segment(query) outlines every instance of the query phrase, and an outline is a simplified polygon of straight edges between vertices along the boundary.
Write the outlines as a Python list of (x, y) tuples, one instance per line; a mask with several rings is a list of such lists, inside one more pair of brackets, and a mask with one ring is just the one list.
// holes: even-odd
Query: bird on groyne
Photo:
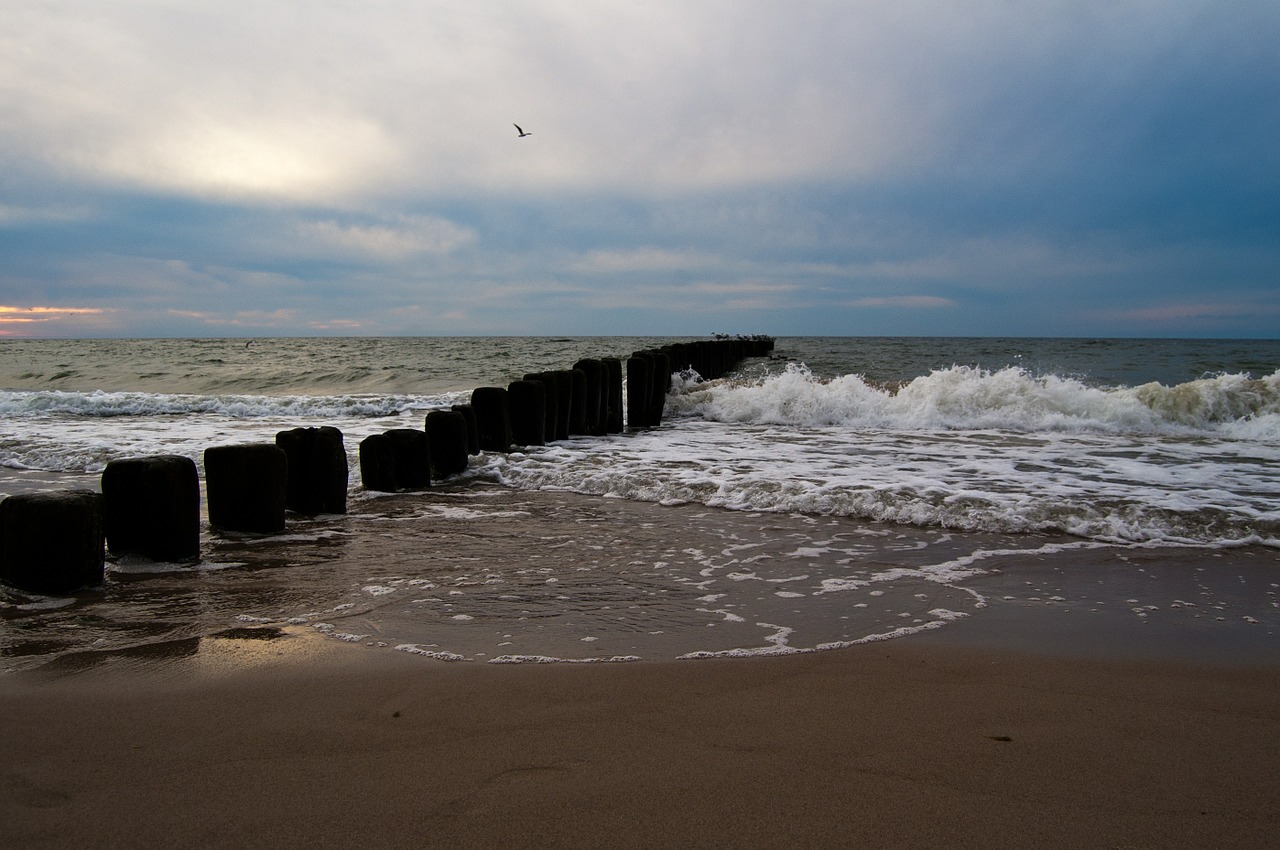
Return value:
[(513, 124), (519, 133), (518, 138), (521, 138), (532, 135), (531, 133), (525, 131), (517, 124)]

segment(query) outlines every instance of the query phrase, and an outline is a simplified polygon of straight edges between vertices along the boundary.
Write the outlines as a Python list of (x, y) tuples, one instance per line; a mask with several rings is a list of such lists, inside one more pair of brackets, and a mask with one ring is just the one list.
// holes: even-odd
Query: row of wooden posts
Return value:
[[(0, 580), (26, 591), (58, 595), (103, 582), (106, 549), (114, 555), (136, 555), (158, 562), (191, 562), (200, 558), (200, 497), (197, 464), (190, 458), (173, 454), (112, 460), (101, 475), (101, 491), (75, 490), (13, 495), (0, 502)], [(476, 387), (467, 404), (427, 412), (423, 429), (399, 428), (363, 438), (358, 449), (361, 483), (365, 490), (392, 492), (426, 489), (433, 482), (466, 471), (470, 455), (545, 444), (575, 436), (599, 436), (623, 432), (623, 363), (619, 358), (582, 359), (570, 369), (528, 374), (504, 387)], [(267, 535), (284, 530), (287, 511), (309, 516), (345, 513), (349, 471), (343, 436), (338, 428), (323, 426), (279, 431), (274, 442), (215, 446), (203, 454), (209, 525), (220, 531)], [(691, 369), (707, 380), (721, 377), (745, 358), (766, 355), (774, 346), (769, 337), (733, 337), (635, 352), (626, 361), (626, 424), (633, 429), (659, 426), (673, 370)]]

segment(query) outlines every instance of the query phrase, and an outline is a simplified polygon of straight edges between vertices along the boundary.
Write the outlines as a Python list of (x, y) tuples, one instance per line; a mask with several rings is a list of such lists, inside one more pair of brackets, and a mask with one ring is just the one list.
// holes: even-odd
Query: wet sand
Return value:
[(1259, 546), (1220, 550), (1164, 547), (1088, 549), (1009, 559), (988, 573), (966, 580), (963, 585), (984, 597), (984, 607), (973, 616), (912, 638), (918, 644), (993, 649), (1013, 649), (1052, 657), (1112, 661), (1158, 661), (1218, 666), (1280, 666), (1280, 552)]
[(6, 751), (0, 807), (6, 846), (21, 847), (811, 847), (940, 845), (966, 847), (1258, 847), (1272, 841), (1280, 824), (1280, 668), (1085, 659), (904, 640), (791, 657), (590, 665), (458, 665), (339, 644), (298, 629), (272, 641), (211, 640), (182, 661), (126, 656), (68, 676), (45, 671), (0, 677), (0, 719)]
[(199, 564), (169, 565), (112, 557), (104, 586), (55, 601), (0, 589), (0, 675), (50, 664), (62, 670), (91, 667), (116, 652), (190, 654), (201, 640), (233, 633), (256, 639), (299, 624), (383, 653), (400, 649), (480, 663), (506, 658), (674, 660), (703, 653), (768, 654), (842, 646), (915, 631), (912, 640), (1130, 659), (1280, 664), (1280, 551), (1258, 546), (1225, 549), (1109, 547), (1064, 535), (979, 534), (830, 517), (726, 510), (693, 504), (667, 505), (550, 491), (522, 491), (476, 481), (391, 496), (353, 495), (348, 515), (289, 518), (285, 533), (263, 537), (224, 535), (205, 527)]

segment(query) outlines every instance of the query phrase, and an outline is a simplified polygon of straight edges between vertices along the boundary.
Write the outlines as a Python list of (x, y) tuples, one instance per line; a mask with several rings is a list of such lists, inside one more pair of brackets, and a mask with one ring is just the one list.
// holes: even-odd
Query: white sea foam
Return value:
[(454, 519), (501, 519), (528, 516), (530, 512), (524, 511), (488, 511), (450, 505), (434, 505), (427, 507), (431, 512), (439, 516)]
[(725, 622), (745, 622), (743, 617), (730, 611), (723, 609), (716, 609), (698, 608), (697, 611), (701, 613), (714, 614), (721, 616)]
[(366, 634), (359, 634), (340, 632), (334, 624), (325, 622), (318, 622), (311, 625), (314, 629), (330, 637), (346, 642), (357, 643), (362, 642), (371, 636)]
[(537, 664), (560, 663), (588, 664), (597, 663), (625, 663), (642, 660), (639, 656), (630, 655), (620, 656), (590, 658), (566, 658), (542, 655), (522, 654), (515, 654), (511, 655), (502, 655), (489, 659), (487, 663), (494, 664), (524, 664), (528, 663)]
[[(874, 584), (914, 578), (947, 585), (952, 585), (986, 572), (978, 564), (983, 561), (1014, 556), (1025, 558), (1040, 555), (1050, 555), (1066, 551), (1107, 547), (1106, 543), (1086, 541), (1063, 543), (1048, 543), (1035, 548), (980, 549), (954, 559), (912, 568), (898, 567), (873, 573), (865, 573), (857, 578), (829, 578), (821, 580), (816, 595), (848, 591), (859, 591)], [(883, 591), (873, 590), (868, 593), (874, 596), (882, 595)], [(975, 595), (979, 603), (985, 601)]]
[[(855, 516), (885, 522), (995, 532), (1057, 531), (1108, 542), (1149, 542), (1230, 545), (1248, 541), (1280, 546), (1280, 371), (1261, 380), (1226, 374), (1174, 386), (1102, 389), (1057, 376), (1036, 377), (1018, 367), (989, 372), (967, 367), (938, 370), (895, 389), (876, 386), (854, 375), (824, 381), (794, 363), (778, 375), (690, 384), (668, 399), (669, 423), (660, 430), (601, 440), (576, 439), (514, 457), (493, 457), (483, 473), (518, 488), (557, 489), (670, 504), (693, 502), (738, 510)], [(796, 557), (822, 555), (819, 547), (794, 552)]]
[[(1018, 366), (991, 371), (965, 366), (935, 370), (896, 389), (874, 385), (859, 375), (845, 375), (828, 380), (817, 377), (802, 364), (791, 363), (780, 373), (749, 381), (725, 380), (693, 385), (669, 399), (669, 413), (679, 416), (697, 416), (715, 421), (820, 428), (834, 426), (904, 430), (976, 430), (1183, 434), (1213, 432), (1239, 421), (1255, 421), (1280, 415), (1280, 370), (1260, 380), (1240, 375), (1223, 375), (1168, 387), (1153, 382), (1134, 388), (1095, 388), (1073, 379), (1053, 375), (1036, 376)], [(1280, 431), (1272, 431), (1270, 439), (1280, 439)]]
[(679, 420), (666, 430), (531, 454), (518, 461), (502, 457), (488, 458), (484, 473), (506, 484), (527, 489), (557, 489), (670, 504), (692, 502), (745, 511), (775, 511), (854, 516), (885, 522), (996, 532), (1060, 531), (1106, 541), (1226, 544), (1251, 540), (1277, 546), (1280, 536), (1280, 445), (1220, 439), (982, 432), (914, 433), (825, 429), (798, 434), (775, 428)]
[(456, 653), (434, 649), (417, 644), (405, 643), (394, 646), (394, 650), (449, 662), (462, 662), (471, 661), (467, 657)]

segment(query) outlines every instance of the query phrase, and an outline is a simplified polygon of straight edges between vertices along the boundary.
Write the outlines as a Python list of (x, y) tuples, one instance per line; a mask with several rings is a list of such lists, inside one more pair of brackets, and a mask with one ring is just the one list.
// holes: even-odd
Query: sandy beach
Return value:
[(208, 640), (183, 659), (122, 656), (86, 672), (17, 674), (0, 680), (0, 716), (7, 753), (0, 805), (6, 845), (28, 847), (873, 847), (1258, 847), (1273, 841), (1280, 814), (1280, 668), (1072, 658), (902, 640), (793, 657), (595, 665), (458, 665), (344, 645), (300, 631), (270, 641)]
[[(105, 592), (65, 609), (71, 633), (112, 611), (138, 620), (127, 635), (142, 635), (154, 619), (159, 631), (122, 649), (54, 653), (53, 661), (0, 674), (0, 730), (6, 752), (0, 777), (0, 823), (5, 847), (1263, 847), (1280, 828), (1280, 645), (1274, 620), (1279, 579), (1275, 550), (1063, 549), (984, 561), (989, 571), (939, 592), (984, 600), (973, 616), (893, 640), (785, 656), (627, 662), (488, 664), (480, 652), (468, 664), (393, 650), (397, 607), (375, 609), (355, 621), (388, 639), (346, 643), (309, 624), (234, 622), (244, 596), (266, 609), (291, 584), (303, 588), (363, 575), (379, 562), (388, 570), (430, 570), (431, 552), (462, 552), (484, 533), (488, 570), (511, 573), (536, 555), (518, 541), (528, 537), (528, 514), (510, 499), (531, 499), (553, 507), (538, 522), (544, 554), (554, 554), (562, 569), (581, 557), (566, 542), (616, 527), (636, 533), (624, 553), (711, 546), (717, 534), (748, 533), (788, 540), (809, 523), (807, 517), (762, 519), (561, 494), (488, 494), (498, 519), (482, 526), (470, 512), (451, 520), (429, 507), (458, 495), (435, 490), (431, 496), (397, 497), (378, 511), (342, 519), (346, 543), (296, 531), (277, 544), (211, 540), (208, 559), (257, 559), (255, 571), (116, 575)], [(922, 594), (918, 583), (880, 582), (887, 611), (867, 610), (869, 631), (900, 619), (902, 601)], [(175, 632), (174, 624), (198, 609), (222, 613)], [(877, 550), (879, 559), (923, 557), (915, 546)], [(603, 566), (584, 575), (597, 585), (626, 570)], [(32, 630), (39, 616), (12, 619), (13, 637)], [(956, 535), (951, 543), (969, 551), (980, 541)], [(414, 541), (431, 537), (436, 548), (423, 551)]]

